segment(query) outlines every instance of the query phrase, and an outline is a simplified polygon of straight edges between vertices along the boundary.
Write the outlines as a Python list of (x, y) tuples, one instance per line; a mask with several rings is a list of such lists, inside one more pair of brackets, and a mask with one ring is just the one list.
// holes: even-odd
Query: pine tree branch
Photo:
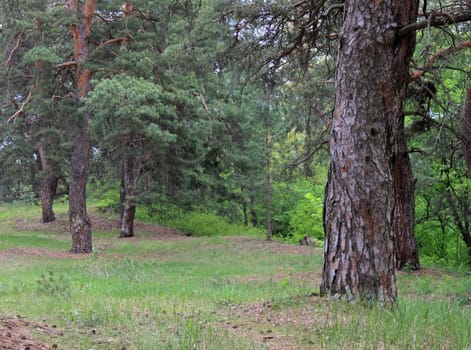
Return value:
[(471, 49), (471, 41), (467, 40), (456, 44), (446, 48), (440, 50), (434, 54), (428, 57), (425, 64), (421, 66), (414, 70), (411, 74), (411, 80), (417, 80), (421, 78), (425, 72), (429, 70), (433, 64), (439, 60), (466, 49)]
[(74, 61), (67, 61), (69, 62), (65, 62), (57, 65), (56, 68), (60, 69), (64, 69), (72, 66), (77, 66), (78, 64), (78, 62)]
[(396, 33), (396, 35), (398, 38), (406, 35), (416, 31), (422, 29), (429, 27), (440, 27), (446, 25), (461, 23), (471, 21), (471, 10), (466, 10), (457, 14), (443, 13), (432, 13), (429, 18), (422, 21), (417, 22), (406, 25), (400, 28)]
[(96, 50), (100, 49), (105, 46), (112, 44), (122, 44), (120, 43), (136, 40), (129, 36), (125, 36), (125, 37), (114, 38), (101, 43), (99, 45)]
[(4, 66), (8, 66), (10, 63), (15, 52), (20, 48), (23, 37), (24, 32), (21, 32), (15, 46), (11, 51), (7, 59), (3, 64)]
[(13, 121), (20, 115), (23, 113), (26, 106), (28, 104), (32, 94), (32, 89), (34, 88), (31, 88), (25, 100), (21, 105), (19, 109), (12, 115), (7, 119), (8, 124), (9, 123)]

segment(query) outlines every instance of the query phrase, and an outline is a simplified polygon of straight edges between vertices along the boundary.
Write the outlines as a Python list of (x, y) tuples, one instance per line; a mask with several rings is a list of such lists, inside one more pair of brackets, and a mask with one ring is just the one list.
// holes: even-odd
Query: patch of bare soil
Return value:
[[(312, 344), (311, 333), (317, 329), (321, 329), (326, 322), (326, 306), (327, 300), (314, 293), (310, 295), (302, 295), (288, 298), (284, 300), (273, 300), (242, 305), (224, 305), (216, 312), (220, 321), (212, 325), (216, 328), (223, 329), (235, 337), (249, 339), (257, 346), (263, 346), (271, 350), (284, 350), (317, 349), (316, 344)], [(318, 289), (322, 277), (320, 272), (313, 273), (301, 272), (294, 272), (290, 273), (281, 273), (268, 277), (275, 282), (286, 280), (293, 284), (298, 280), (311, 280), (313, 290)], [(253, 278), (249, 277), (243, 281), (264, 281), (255, 275)]]
[[(288, 301), (294, 304), (299, 303), (299, 305), (278, 305), (271, 301), (240, 306), (229, 306), (219, 311), (221, 319), (220, 323), (213, 325), (217, 328), (222, 328), (227, 331), (230, 335), (241, 338), (250, 339), (256, 345), (264, 345), (267, 349), (274, 350), (285, 350), (316, 349), (315, 344), (311, 343), (309, 334), (312, 330), (321, 329), (326, 320), (323, 303), (325, 303), (325, 299), (321, 299), (317, 296), (313, 295), (311, 296), (300, 296)], [(304, 333), (306, 336), (299, 336)]]
[(249, 237), (243, 237), (235, 236), (233, 237), (228, 237), (228, 240), (241, 244), (249, 249), (258, 249), (262, 247), (265, 249), (269, 249), (275, 253), (283, 254), (304, 255), (308, 255), (313, 253), (317, 249), (315, 246), (297, 245), (290, 244), (277, 241), (273, 240), (269, 241), (262, 239), (255, 238)]
[(67, 215), (62, 214), (60, 215), (56, 215), (56, 220), (52, 222), (47, 223), (43, 223), (38, 220), (22, 219), (17, 219), (15, 223), (15, 228), (18, 232), (29, 231), (35, 232), (40, 231), (46, 231), (56, 233), (63, 233), (68, 232), (69, 225)]
[[(133, 241), (138, 241), (142, 239), (150, 240), (182, 241), (181, 240), (190, 239), (177, 230), (157, 225), (135, 222), (134, 227), (136, 237), (126, 238), (126, 240)], [(43, 232), (45, 231), (60, 234), (67, 234), (64, 239), (70, 240), (69, 233), (70, 232), (68, 218), (66, 214), (56, 215), (56, 220), (49, 223), (43, 223), (37, 220), (23, 219), (18, 219), (15, 227), (17, 231)], [(17, 247), (0, 252), (0, 259), (5, 258), (13, 258), (17, 256), (29, 257), (41, 257), (63, 259), (78, 259), (88, 257), (90, 254), (77, 254), (66, 252), (55, 251), (42, 248), (24, 247)], [(106, 239), (94, 238), (94, 242), (98, 248), (98, 253), (102, 253), (111, 247), (118, 239), (119, 233), (118, 220), (108, 218), (93, 212), (89, 214), (92, 224), (92, 230), (107, 232), (116, 232), (116, 238)]]
[(40, 324), (29, 321), (19, 316), (14, 317), (0, 317), (0, 350), (44, 350), (59, 349), (59, 346), (54, 342), (47, 344), (41, 341), (35, 340), (33, 334), (38, 333), (45, 335), (48, 338), (56, 338), (63, 335), (62, 331), (58, 329), (55, 325), (50, 326), (46, 324)]
[(239, 282), (247, 282), (252, 283), (250, 282), (258, 283), (262, 282), (269, 281), (276, 283), (283, 281), (287, 281), (290, 283), (296, 280), (302, 280), (315, 281), (312, 286), (316, 286), (320, 285), (321, 277), (321, 272), (288, 272), (286, 273), (278, 273), (271, 275), (261, 275), (247, 276), (241, 277), (236, 280)]
[[(68, 216), (65, 214), (56, 215), (56, 220), (49, 223), (43, 223), (38, 220), (18, 219), (16, 222), (16, 230), (20, 232), (23, 231), (30, 231), (34, 232), (45, 231), (62, 234), (63, 233), (70, 233)], [(139, 233), (144, 233), (147, 239), (182, 240), (187, 238), (180, 232), (178, 230), (152, 224), (147, 224), (139, 222), (134, 222), (134, 229), (138, 240), (139, 237)], [(92, 230), (106, 232), (119, 231), (118, 219), (112, 219), (93, 212), (89, 214), (92, 226)]]
[(139, 232), (146, 234), (144, 239), (155, 239), (162, 240), (177, 241), (189, 239), (188, 237), (183, 234), (178, 230), (158, 225), (152, 224), (148, 224), (140, 222), (135, 222), (134, 227), (136, 234), (136, 239), (139, 239)]
[(18, 247), (14, 248), (8, 249), (0, 253), (0, 257), (14, 257), (18, 256), (27, 257), (41, 257), (61, 259), (77, 259), (84, 258), (88, 256), (88, 254), (76, 254), (68, 252), (55, 251), (41, 248), (27, 247)]
[[(57, 233), (67, 233), (70, 231), (69, 226), (69, 220), (67, 214), (58, 214), (53, 222), (43, 223), (39, 220), (19, 219), (16, 222), (16, 231), (47, 231)], [(110, 219), (93, 213), (89, 213), (93, 229), (101, 231), (114, 231), (118, 230), (118, 219)]]

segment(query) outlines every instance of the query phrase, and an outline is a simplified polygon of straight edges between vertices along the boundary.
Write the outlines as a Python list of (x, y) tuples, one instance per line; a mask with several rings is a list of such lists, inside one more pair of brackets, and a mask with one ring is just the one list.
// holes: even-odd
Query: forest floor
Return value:
[[(227, 303), (217, 310), (215, 316), (218, 321), (211, 322), (210, 326), (220, 330), (233, 337), (247, 339), (256, 347), (274, 350), (299, 350), (299, 339), (294, 339), (293, 332), (284, 333), (282, 329), (293, 329), (305, 334), (320, 328), (332, 314), (328, 311), (324, 313), (318, 310), (326, 310), (328, 301), (313, 293), (293, 296), (288, 300), (283, 300), (281, 307), (274, 300), (259, 301), (248, 304)], [(46, 319), (40, 322), (29, 320), (22, 315), (4, 317), (0, 316), (0, 350), (37, 350), (66, 349), (59, 345), (67, 332), (54, 324), (48, 323)], [(240, 250), (253, 249), (268, 249), (274, 254), (289, 254), (293, 256), (322, 254), (321, 249), (308, 246), (293, 245), (274, 241), (270, 242), (252, 237), (225, 237), (229, 241), (240, 246)], [(283, 271), (275, 274), (242, 276), (235, 282), (248, 283), (263, 283), (268, 279), (277, 285), (290, 284), (308, 280), (314, 291), (318, 290), (321, 280), (321, 270), (310, 272), (295, 271), (291, 272)], [(60, 259), (85, 259), (90, 255), (84, 254), (75, 254), (39, 247), (30, 247), (21, 246), (0, 251), (0, 263), (21, 257)], [(33, 220), (21, 219), (16, 220), (16, 231), (41, 232), (47, 231), (60, 234), (68, 232), (67, 216), (62, 213), (54, 223), (42, 224)], [(187, 237), (175, 230), (153, 224), (136, 223), (136, 231), (146, 232), (146, 240), (152, 239), (173, 242), (195, 239), (191, 237)], [(94, 229), (104, 232), (118, 232), (116, 220), (110, 220), (96, 213), (91, 217)], [(115, 257), (118, 253), (108, 253), (107, 249), (119, 240), (115, 237), (101, 241), (97, 255)], [(443, 278), (444, 271), (429, 268), (413, 273), (433, 280)], [(303, 341), (309, 344), (314, 338), (306, 337)], [(466, 307), (471, 308), (471, 296)], [(130, 239), (138, 241), (143, 238), (136, 237)], [(302, 307), (291, 307), (291, 305), (302, 305)], [(124, 346), (120, 350), (130, 350)]]

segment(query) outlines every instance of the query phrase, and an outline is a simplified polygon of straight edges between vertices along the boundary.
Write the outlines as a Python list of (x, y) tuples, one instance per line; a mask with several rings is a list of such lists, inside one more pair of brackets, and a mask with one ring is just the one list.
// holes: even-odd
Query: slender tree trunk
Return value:
[(124, 186), (124, 203), (121, 224), (120, 238), (125, 238), (134, 236), (134, 232), (133, 227), (136, 208), (135, 199), (135, 173), (133, 155), (127, 155), (124, 160), (122, 167), (123, 173), (122, 177)]
[(53, 209), (53, 203), (57, 188), (58, 178), (54, 173), (51, 165), (47, 158), (45, 145), (40, 144), (38, 148), (38, 152), (40, 160), (41, 168), (43, 175), (43, 179), (41, 185), (41, 203), (42, 213), (41, 222), (46, 223), (51, 222), (55, 220), (55, 215)]
[(250, 208), (250, 212), (251, 222), (253, 227), (258, 227), (258, 217), (257, 212), (255, 208), (255, 198), (254, 194), (251, 193), (249, 198)]
[(244, 220), (244, 226), (248, 227), (248, 219), (247, 204), (245, 199), (244, 198), (242, 205), (243, 214)]
[(331, 159), (326, 190), (324, 216), (325, 239), (323, 276), (320, 294), (332, 296), (345, 296), (350, 300), (359, 298), (369, 302), (377, 300), (386, 306), (395, 303), (397, 296), (395, 272), (395, 249), (393, 223), (394, 199), (393, 179), (391, 171), (392, 147), (395, 141), (393, 126), (399, 122), (405, 97), (410, 59), (410, 42), (395, 37), (393, 28), (410, 23), (410, 19), (417, 10), (417, 0), (392, 0), (388, 1), (348, 0), (344, 3), (344, 21), (341, 33), (336, 75), (336, 102), (330, 140), (330, 151)]
[(121, 170), (120, 168), (121, 173), (120, 190), (120, 196), (119, 215), (119, 221), (118, 228), (121, 228), (124, 216), (124, 212), (126, 196), (126, 192), (124, 174), (123, 164), (121, 164)]
[(469, 176), (471, 179), (471, 87), (469, 87), (467, 91), (462, 122), (462, 140), (463, 138), (462, 147), (464, 156), (467, 166)]
[(313, 177), (312, 164), (312, 158), (311, 154), (312, 150), (311, 150), (313, 143), (311, 120), (310, 116), (307, 116), (305, 122), (305, 138), (304, 142), (305, 154), (305, 160), (303, 164), (304, 172), (305, 177), (311, 178)]
[[(470, 203), (467, 198), (460, 199), (459, 197), (452, 198), (451, 192), (445, 191), (445, 195), (444, 195), (451, 213), (452, 218), (455, 224), (458, 228), (461, 234), (463, 241), (466, 246), (468, 258), (468, 263), (471, 264), (471, 232), (469, 218), (471, 215), (471, 208)], [(447, 188), (452, 188), (450, 183)]]
[(267, 220), (266, 227), (266, 237), (269, 242), (272, 238), (271, 219), (271, 152), (270, 148), (271, 146), (270, 135), (268, 131), (265, 139), (266, 151), (266, 222)]
[[(89, 125), (90, 113), (85, 112), (78, 122), (74, 141), (69, 200), (69, 215), (72, 234), (72, 247), (71, 252), (78, 253), (88, 253), (92, 252), (91, 222), (87, 213), (86, 202), (86, 185), (88, 174), (91, 144)], [(77, 98), (81, 99), (87, 96), (89, 89), (89, 84), (91, 77), (91, 71), (87, 68), (83, 68), (82, 65), (88, 57), (89, 51), (89, 39), (93, 17), (95, 11), (97, 0), (87, 0), (80, 8), (80, 1), (76, 0), (68, 0), (67, 5), (73, 17), (78, 18), (81, 11), (82, 22), (72, 24), (72, 32), (74, 43), (74, 60), (76, 65), (77, 87)]]
[(244, 186), (241, 186), (241, 196), (240, 196), (242, 203), (243, 218), (244, 222), (244, 226), (248, 227), (248, 208), (247, 201), (246, 199)]

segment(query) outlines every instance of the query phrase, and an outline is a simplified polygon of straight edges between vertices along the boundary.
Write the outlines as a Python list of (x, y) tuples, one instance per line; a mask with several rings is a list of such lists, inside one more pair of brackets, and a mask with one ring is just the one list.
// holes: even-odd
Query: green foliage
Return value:
[(299, 201), (294, 209), (289, 213), (290, 219), (289, 224), (292, 231), (294, 240), (298, 240), (305, 236), (309, 236), (317, 238), (319, 240), (323, 240), (324, 235), (322, 222), (323, 204), (323, 198), (315, 196), (312, 192), (308, 192), (301, 201)]
[(167, 223), (169, 226), (174, 227), (186, 234), (198, 236), (203, 236), (224, 235), (228, 236), (243, 235), (249, 235), (262, 236), (262, 232), (252, 227), (247, 227), (242, 225), (232, 224), (229, 223), (224, 219), (214, 214), (208, 213), (190, 212), (175, 220)]
[(54, 65), (60, 63), (62, 60), (51, 47), (46, 47), (42, 46), (38, 46), (33, 48), (26, 53), (23, 58), (23, 63), (26, 64), (38, 64), (36, 63), (49, 64)]
[(111, 147), (116, 144), (125, 143), (124, 147), (142, 137), (147, 137), (164, 143), (175, 141), (175, 136), (167, 130), (163, 130), (159, 124), (160, 120), (166, 117), (175, 118), (175, 107), (164, 104), (165, 97), (160, 87), (152, 82), (122, 74), (109, 79), (105, 79), (96, 83), (94, 89), (87, 98), (86, 106), (94, 115), (91, 125), (101, 145)]
[(20, 183), (19, 183), (14, 186), (13, 185), (11, 196), (12, 194), (12, 202), (13, 204), (22, 205), (29, 205), (36, 204), (37, 202), (37, 196), (35, 192), (33, 191), (32, 186)]
[(323, 195), (324, 190), (322, 185), (313, 184), (312, 180), (300, 180), (292, 184), (284, 183), (279, 183), (274, 185), (273, 193), (275, 233), (285, 239), (292, 242), (297, 242), (305, 236), (310, 236), (322, 242), (324, 237), (323, 226)]
[(98, 183), (93, 183), (88, 186), (89, 200), (92, 205), (97, 208), (104, 212), (108, 212), (117, 213), (119, 209), (120, 201), (119, 182), (105, 184), (101, 182), (96, 182)]
[(243, 226), (245, 225), (230, 223), (224, 218), (213, 213), (193, 211), (186, 212), (176, 206), (169, 205), (165, 208), (161, 207), (154, 207), (149, 210), (138, 210), (136, 216), (148, 222), (152, 222), (179, 230), (184, 234), (192, 236), (225, 236), (248, 235), (261, 237), (263, 235), (262, 231), (256, 228)]

